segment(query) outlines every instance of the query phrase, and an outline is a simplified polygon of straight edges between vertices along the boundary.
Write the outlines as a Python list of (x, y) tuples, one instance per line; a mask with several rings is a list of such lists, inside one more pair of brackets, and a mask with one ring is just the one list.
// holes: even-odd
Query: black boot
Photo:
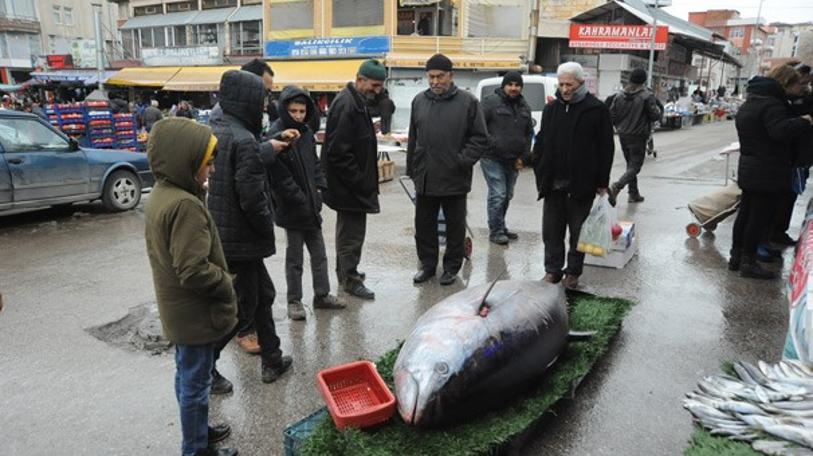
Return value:
[(742, 255), (740, 266), (740, 276), (744, 278), (760, 279), (765, 280), (772, 280), (777, 278), (777, 274), (771, 271), (765, 269), (757, 263), (755, 256)]
[(738, 249), (732, 249), (730, 254), (730, 258), (728, 264), (728, 269), (731, 271), (739, 271), (741, 263), (741, 251)]

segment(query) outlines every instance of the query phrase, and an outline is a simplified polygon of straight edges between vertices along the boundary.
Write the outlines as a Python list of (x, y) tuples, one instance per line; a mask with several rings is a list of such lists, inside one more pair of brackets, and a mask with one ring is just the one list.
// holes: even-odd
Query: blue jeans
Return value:
[(207, 449), (208, 443), (208, 422), (209, 394), (212, 380), (211, 375), (214, 353), (212, 344), (205, 345), (176, 345), (176, 364), (175, 391), (180, 410), (182, 436), (182, 456), (194, 456), (198, 451)]
[(506, 213), (513, 195), (518, 172), (514, 167), (514, 163), (485, 158), (481, 158), (480, 162), (482, 170), (484, 176), (488, 187), (487, 208), (489, 230), (492, 236), (502, 234), (506, 232), (505, 219)]

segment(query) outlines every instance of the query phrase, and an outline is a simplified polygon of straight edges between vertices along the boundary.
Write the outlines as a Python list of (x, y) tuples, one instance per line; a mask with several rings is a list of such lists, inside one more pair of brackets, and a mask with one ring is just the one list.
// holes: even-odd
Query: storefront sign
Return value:
[[(649, 50), (652, 31), (652, 26), (600, 24), (571, 24), (569, 47), (575, 48), (621, 49), (630, 50)], [(655, 50), (661, 51), (665, 50), (668, 39), (668, 26), (658, 26), (655, 38)]]
[(74, 67), (79, 68), (95, 68), (97, 65), (96, 44), (95, 40), (76, 39), (71, 42), (71, 47), (70, 51)]
[(265, 56), (271, 58), (338, 58), (381, 55), (390, 51), (391, 47), (390, 38), (386, 36), (371, 36), (367, 37), (323, 38), (292, 40), (278, 40), (265, 42)]
[(61, 55), (47, 55), (46, 57), (47, 65), (49, 69), (68, 69), (73, 68), (73, 63), (71, 54), (63, 54)]
[(146, 48), (142, 49), (142, 57), (143, 61), (146, 66), (167, 66), (190, 65), (217, 65), (222, 63), (222, 59), (220, 55), (220, 49), (216, 46), (195, 46), (191, 47)]

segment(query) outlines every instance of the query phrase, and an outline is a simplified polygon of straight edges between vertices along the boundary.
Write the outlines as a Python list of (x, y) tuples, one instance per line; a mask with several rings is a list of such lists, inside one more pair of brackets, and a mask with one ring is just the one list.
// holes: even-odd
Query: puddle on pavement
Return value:
[(87, 328), (87, 332), (98, 339), (111, 345), (128, 351), (143, 352), (155, 355), (163, 354), (169, 351), (172, 345), (163, 335), (156, 302), (149, 302), (131, 308), (125, 316), (118, 320), (98, 326)]

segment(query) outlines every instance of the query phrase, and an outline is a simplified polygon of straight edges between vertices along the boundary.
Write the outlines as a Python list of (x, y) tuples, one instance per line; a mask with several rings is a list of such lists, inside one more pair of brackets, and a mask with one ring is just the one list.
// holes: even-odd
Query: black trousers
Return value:
[(415, 236), (417, 252), (422, 270), (435, 271), (437, 267), (439, 252), (438, 225), (438, 217), (440, 209), (443, 208), (446, 224), (446, 247), (443, 259), (443, 265), (444, 271), (456, 274), (462, 266), (465, 255), (465, 224), (467, 195), (446, 196), (435, 197), (435, 196), (416, 195), (415, 226)]
[(771, 238), (775, 238), (780, 237), (788, 231), (793, 213), (794, 208), (798, 195), (794, 192), (786, 192), (779, 195), (776, 204), (776, 212), (772, 229), (769, 234)]
[(628, 185), (628, 193), (632, 195), (639, 195), (637, 176), (640, 172), (645, 158), (646, 150), (646, 146), (648, 138), (644, 137), (620, 135), (619, 137), (623, 153), (627, 166), (625, 173), (619, 179), (615, 184), (619, 190)]
[[(282, 354), (280, 347), (280, 340), (276, 333), (272, 312), (272, 305), (276, 295), (275, 288), (262, 259), (245, 261), (228, 261), (229, 272), (236, 275), (234, 285), (238, 301), (238, 317), (248, 320), (253, 318), (261, 351), (260, 355), (264, 365), (274, 365), (280, 362)], [(239, 324), (234, 330), (214, 344), (214, 358), (216, 362), (219, 357), (220, 353), (233, 337), (239, 328)]]
[(337, 211), (336, 233), (335, 237), (336, 259), (336, 270), (339, 286), (346, 286), (348, 280), (363, 281), (357, 269), (361, 259), (362, 251), (366, 233), (366, 222), (367, 214), (362, 212), (357, 212)]
[(784, 193), (760, 193), (743, 190), (738, 214), (733, 227), (732, 240), (732, 255), (739, 251), (742, 255), (752, 257), (756, 255), (758, 245), (769, 237), (769, 233), (773, 226), (777, 210), (777, 201), (784, 196)]
[(544, 197), (543, 212), (543, 234), (545, 265), (545, 271), (561, 277), (565, 263), (565, 236), (569, 230), (569, 248), (567, 252), (567, 267), (563, 273), (570, 275), (580, 276), (583, 271), (584, 253), (577, 251), (578, 240), (581, 228), (591, 209), (594, 197), (580, 198), (574, 198), (568, 193), (560, 191), (555, 191)]

